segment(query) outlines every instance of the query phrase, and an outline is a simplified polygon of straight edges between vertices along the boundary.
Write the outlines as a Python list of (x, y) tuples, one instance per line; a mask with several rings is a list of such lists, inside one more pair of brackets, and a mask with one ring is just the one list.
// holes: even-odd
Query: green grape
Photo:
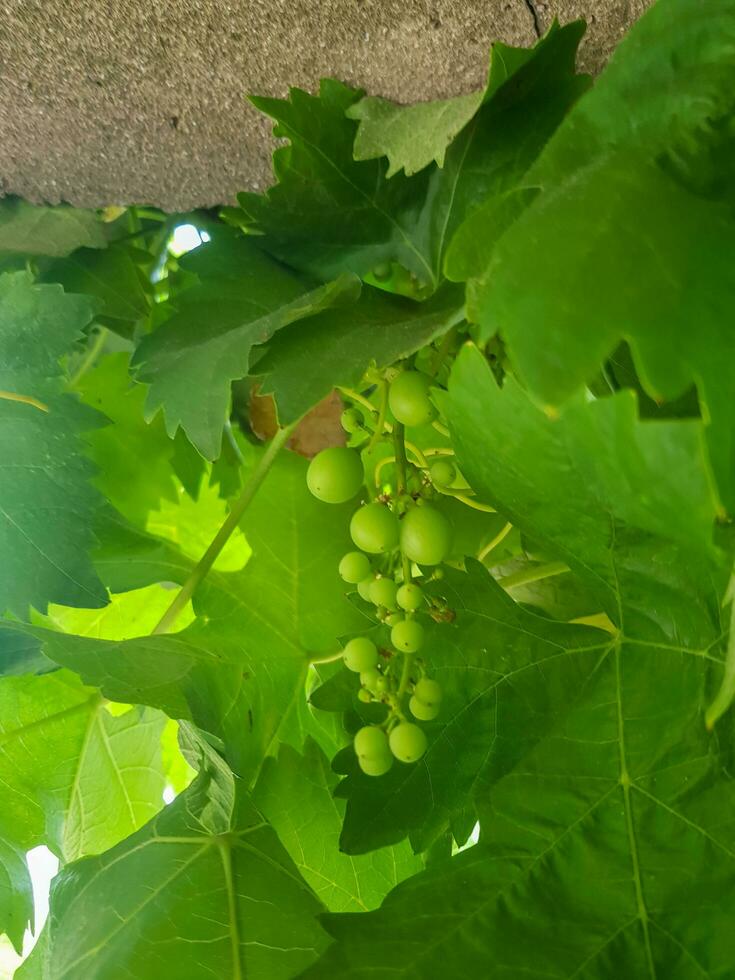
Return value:
[(396, 609), (396, 601), (397, 587), (395, 582), (389, 578), (382, 577), (376, 579), (373, 583), (370, 590), (370, 600), (377, 606), (381, 606), (390, 609)]
[(338, 572), (344, 581), (350, 584), (358, 584), (369, 576), (371, 571), (370, 561), (365, 554), (361, 552), (353, 551), (344, 555), (339, 564)]
[(409, 701), (409, 708), (414, 717), (421, 721), (430, 721), (437, 717), (440, 709), (438, 704), (428, 704), (420, 700), (414, 694)]
[(391, 642), (397, 649), (403, 652), (414, 652), (420, 649), (423, 644), (424, 636), (424, 632), (423, 628), (419, 622), (415, 620), (404, 620), (394, 625), (391, 631)]
[(382, 262), (377, 264), (376, 264), (372, 271), (372, 274), (376, 281), (382, 282), (383, 281), (387, 281), (392, 276), (392, 267), (390, 262)]
[(392, 550), (398, 543), (399, 534), (397, 521), (391, 510), (386, 506), (380, 503), (375, 502), (363, 506), (354, 513), (350, 526), (350, 532), (352, 539), (357, 547), (366, 552), (373, 554), (380, 554)]
[(375, 575), (372, 574), (357, 583), (357, 590), (359, 594), (366, 602), (370, 602), (370, 592), (373, 584), (376, 580)]
[(360, 688), (357, 695), (359, 700), (364, 703), (369, 703), (373, 700), (371, 692), (364, 688)]
[(443, 487), (449, 487), (454, 481), (456, 477), (456, 469), (452, 462), (446, 459), (438, 459), (430, 466), (430, 474), (432, 481), (436, 486)]
[(393, 756), (389, 754), (386, 756), (375, 759), (371, 759), (358, 757), (358, 762), (362, 771), (367, 775), (376, 777), (384, 774), (389, 771), (393, 763)]
[(441, 702), (443, 694), (441, 686), (438, 682), (432, 679), (424, 677), (417, 682), (414, 689), (414, 696), (425, 704), (429, 706), (437, 705)]
[(383, 675), (379, 675), (375, 682), (374, 688), (373, 689), (375, 693), (379, 695), (385, 693), (388, 689), (388, 680)]
[(342, 427), (346, 432), (351, 434), (360, 430), (363, 426), (363, 417), (357, 409), (353, 408), (346, 408), (341, 414), (340, 420)]
[(416, 371), (405, 371), (398, 376), (392, 384), (389, 391), (389, 406), (396, 420), (410, 427), (420, 426), (431, 422), (438, 414), (429, 397), (430, 382), (427, 376)]
[(307, 485), (313, 495), (324, 502), (335, 504), (346, 502), (357, 494), (364, 481), (364, 474), (362, 462), (359, 453), (346, 447), (330, 447), (323, 450), (312, 459), (307, 471)]
[(385, 617), (385, 623), (391, 628), (404, 619), (403, 615), (397, 612), (392, 612)]
[(394, 756), (400, 761), (407, 763), (415, 762), (423, 756), (427, 747), (427, 741), (426, 736), (421, 728), (411, 722), (401, 722), (391, 732), (389, 738), (390, 749)]
[(370, 668), (360, 673), (360, 679), (361, 685), (371, 691), (375, 691), (378, 681), (381, 676), (380, 672), (375, 668)]
[(355, 637), (346, 644), (343, 651), (343, 660), (349, 670), (359, 673), (374, 668), (378, 661), (378, 652), (374, 643), (366, 637)]
[(420, 586), (413, 583), (407, 583), (398, 588), (396, 599), (400, 608), (410, 612), (418, 610), (422, 605), (424, 600), (423, 591)]
[(392, 757), (387, 736), (383, 730), (375, 726), (365, 726), (356, 733), (353, 743), (360, 767), (366, 774), (376, 776), (381, 775), (389, 770), (392, 764)]
[(452, 536), (451, 524), (442, 513), (429, 505), (414, 507), (407, 512), (401, 523), (400, 534), (401, 549), (408, 558), (420, 565), (435, 565), (443, 561), (450, 552)]
[(375, 758), (386, 754), (388, 747), (386, 733), (380, 728), (373, 725), (365, 726), (358, 730), (354, 737), (353, 743), (357, 755), (362, 756)]

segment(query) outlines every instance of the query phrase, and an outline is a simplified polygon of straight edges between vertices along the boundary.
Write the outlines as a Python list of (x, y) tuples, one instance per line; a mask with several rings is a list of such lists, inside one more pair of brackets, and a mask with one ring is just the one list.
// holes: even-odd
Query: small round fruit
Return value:
[(360, 681), (363, 687), (364, 687), (371, 691), (375, 691), (379, 680), (381, 676), (378, 670), (374, 668), (370, 668), (360, 673)]
[(423, 644), (424, 636), (424, 631), (422, 625), (415, 620), (404, 620), (394, 625), (391, 631), (391, 641), (397, 650), (404, 652), (415, 652), (420, 649)]
[(360, 688), (357, 695), (359, 700), (364, 703), (369, 703), (373, 700), (372, 695), (369, 690), (364, 688)]
[(341, 414), (340, 420), (342, 427), (346, 432), (351, 434), (361, 430), (363, 423), (363, 419), (360, 413), (355, 408), (346, 408)]
[(407, 512), (401, 523), (400, 534), (401, 549), (408, 558), (420, 565), (437, 565), (448, 556), (451, 547), (452, 531), (450, 523), (442, 513), (429, 505), (415, 507)]
[(375, 667), (378, 661), (378, 652), (374, 643), (366, 637), (355, 637), (346, 644), (343, 651), (343, 660), (349, 670), (360, 673)]
[(384, 774), (389, 771), (393, 763), (393, 756), (390, 754), (376, 759), (358, 757), (358, 762), (362, 771), (367, 775), (376, 777)]
[(373, 276), (378, 282), (389, 280), (392, 274), (392, 265), (388, 262), (382, 262), (377, 264), (376, 264), (372, 271)]
[(396, 608), (396, 601), (397, 587), (394, 581), (389, 578), (382, 577), (375, 580), (372, 585), (370, 591), (370, 600), (377, 606), (381, 606), (392, 610)]
[(388, 690), (388, 682), (387, 678), (382, 675), (379, 675), (375, 682), (374, 689), (375, 694), (380, 695), (384, 693)]
[(375, 502), (363, 506), (354, 513), (350, 526), (350, 532), (352, 539), (357, 547), (366, 552), (373, 554), (381, 554), (391, 550), (398, 544), (399, 533), (397, 520), (391, 510), (385, 505)]
[(357, 732), (354, 737), (353, 743), (355, 751), (358, 757), (375, 759), (384, 757), (389, 751), (388, 739), (384, 731), (380, 728), (373, 725), (361, 727)]
[(371, 572), (370, 562), (366, 555), (361, 552), (353, 551), (344, 555), (339, 564), (339, 573), (343, 580), (350, 584), (358, 584), (369, 576)]
[(420, 721), (430, 721), (437, 717), (440, 709), (438, 704), (426, 704), (414, 695), (409, 699), (409, 708), (413, 716)]
[(307, 485), (312, 494), (323, 502), (335, 504), (346, 502), (357, 494), (364, 481), (364, 471), (359, 452), (345, 447), (330, 447), (323, 450), (312, 459), (307, 471)]
[(398, 422), (410, 427), (420, 426), (431, 422), (436, 416), (437, 412), (429, 397), (430, 383), (427, 376), (416, 371), (405, 371), (398, 376), (392, 384), (389, 391), (389, 404), (391, 411)]
[(404, 618), (402, 614), (398, 612), (392, 612), (386, 616), (384, 621), (386, 625), (392, 628), (394, 626), (398, 623), (403, 621)]
[(375, 579), (375, 575), (371, 574), (369, 576), (357, 583), (357, 590), (359, 594), (366, 602), (370, 602), (370, 591)]
[(414, 689), (414, 696), (427, 705), (437, 705), (441, 702), (443, 694), (441, 686), (438, 682), (432, 679), (424, 677), (417, 682)]
[(406, 583), (398, 589), (396, 598), (398, 606), (406, 611), (416, 611), (422, 606), (424, 599), (421, 587), (413, 583)]
[(427, 740), (422, 728), (410, 722), (402, 722), (391, 731), (389, 738), (390, 751), (400, 762), (411, 763), (418, 761), (426, 751), (427, 745)]
[(440, 487), (449, 487), (454, 481), (456, 477), (456, 468), (448, 459), (439, 459), (432, 464), (430, 468), (430, 474), (433, 483)]

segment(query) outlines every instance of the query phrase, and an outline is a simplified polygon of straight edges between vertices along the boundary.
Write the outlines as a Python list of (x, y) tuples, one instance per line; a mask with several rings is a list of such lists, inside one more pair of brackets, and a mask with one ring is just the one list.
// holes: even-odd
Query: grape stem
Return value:
[(380, 381), (380, 407), (376, 427), (367, 446), (367, 451), (371, 450), (382, 436), (386, 425), (386, 419), (388, 404), (388, 386), (384, 379)]
[(487, 513), (497, 513), (496, 509), (490, 505), (484, 504), (474, 500), (463, 491), (457, 491), (441, 487), (434, 485), (438, 492), (444, 495), (453, 497), (470, 508)]
[(99, 331), (94, 341), (76, 372), (68, 384), (74, 389), (85, 374), (93, 367), (105, 344), (108, 334), (108, 328), (104, 327), (100, 327)]
[(507, 536), (513, 530), (513, 525), (510, 523), (506, 523), (499, 533), (485, 546), (480, 551), (477, 556), (478, 561), (483, 561)]
[(714, 699), (710, 704), (705, 713), (705, 724), (708, 731), (712, 731), (716, 723), (729, 708), (735, 698), (735, 570), (731, 577), (724, 602), (730, 602), (731, 606), (729, 634), (723, 676), (720, 687)]
[[(376, 412), (376, 406), (361, 394), (353, 389), (340, 386), (338, 390), (348, 398), (360, 404), (369, 412), (371, 416)], [(392, 432), (392, 425), (383, 418), (383, 429), (388, 433)]]
[(210, 570), (216, 559), (229, 539), (273, 464), (279, 452), (285, 445), (295, 426), (293, 424), (278, 431), (268, 446), (245, 486), (242, 493), (232, 506), (230, 512), (204, 554), (152, 632), (153, 635), (165, 633), (171, 629), (179, 615)]
[(520, 570), (507, 576), (497, 579), (498, 584), (506, 590), (516, 587), (520, 585), (527, 584), (553, 577), (570, 571), (569, 567), (562, 562), (551, 562), (544, 564), (536, 565), (526, 568)]
[[(397, 476), (397, 492), (399, 496), (406, 493), (407, 475), (407, 462), (405, 442), (405, 429), (402, 423), (396, 422), (393, 429), (393, 437)], [(404, 584), (409, 584), (412, 578), (409, 558), (401, 551), (401, 558)]]

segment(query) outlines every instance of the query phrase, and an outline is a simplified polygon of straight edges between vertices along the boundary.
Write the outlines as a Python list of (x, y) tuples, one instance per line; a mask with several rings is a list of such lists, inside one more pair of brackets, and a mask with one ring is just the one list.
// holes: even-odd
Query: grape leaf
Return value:
[(247, 239), (224, 236), (201, 246), (181, 261), (185, 269), (199, 280), (172, 299), (175, 312), (139, 343), (131, 364), (138, 380), (150, 385), (146, 407), (150, 418), (162, 406), (168, 432), (172, 439), (180, 425), (202, 455), (211, 460), (219, 454), (224, 425), (228, 412), (231, 382), (247, 375), (252, 346), (263, 343), (284, 326), (334, 305), (354, 301), (360, 284), (351, 276), (342, 276), (333, 283), (313, 288), (272, 260)]
[[(574, 701), (611, 641), (604, 632), (586, 627), (551, 622), (517, 606), (477, 562), (469, 560), (467, 573), (447, 570), (440, 591), (455, 614), (455, 622), (426, 625), (426, 643), (421, 653), (430, 675), (440, 681), (444, 695), (439, 718), (423, 726), (429, 739), (429, 750), (419, 763), (409, 766), (397, 764), (379, 781), (361, 773), (351, 750), (345, 766), (350, 770), (337, 792), (349, 802), (339, 846), (349, 854), (359, 854), (399, 841), (408, 834), (415, 849), (422, 851), (473, 808), (473, 794), (489, 777), (497, 747), (492, 735), (501, 719), (525, 732), (528, 745), (541, 737), (554, 718), (554, 709), (561, 713)], [(510, 766), (514, 749), (507, 747), (505, 759)], [(348, 705), (334, 703), (331, 709), (344, 710)], [(555, 669), (559, 676), (551, 684), (550, 677)], [(524, 742), (518, 735), (519, 751)]]
[(67, 292), (80, 293), (95, 297), (100, 302), (98, 320), (122, 336), (131, 337), (137, 322), (147, 317), (152, 295), (152, 288), (148, 276), (152, 259), (147, 252), (116, 243), (104, 250), (80, 249), (67, 258), (55, 262), (44, 271), (44, 280), (61, 284)]
[(51, 980), (82, 976), (95, 980), (123, 974), (143, 980), (173, 975), (186, 976), (248, 977), (254, 980), (289, 980), (315, 959), (327, 940), (315, 919), (322, 907), (299, 874), (274, 833), (244, 793), (222, 772), (214, 776), (208, 771), (166, 809), (134, 835), (100, 857), (88, 858), (64, 869), (53, 883), (47, 941), (38, 954), (38, 976)]
[(299, 418), (337, 386), (357, 386), (373, 360), (380, 369), (414, 352), (445, 332), (462, 318), (462, 297), (454, 287), (446, 287), (425, 303), (416, 303), (402, 297), (391, 296), (365, 285), (357, 303), (347, 310), (328, 311), (282, 331), (273, 338), (265, 355), (258, 361), (254, 371), (265, 377), (262, 393), (272, 393), (276, 400), (280, 423), (286, 424)]
[(366, 96), (348, 108), (346, 117), (360, 121), (354, 144), (354, 159), (360, 161), (386, 156), (390, 163), (385, 177), (390, 178), (401, 170), (409, 177), (434, 162), (442, 168), (448, 146), (475, 114), (483, 99), (483, 91), (478, 91), (448, 99), (410, 105), (401, 105), (380, 97)]
[(732, 216), (733, 101), (731, 79), (734, 64), (735, 12), (727, 5), (706, 2), (693, 18), (690, 0), (666, 0), (654, 6), (630, 32), (594, 89), (573, 110), (527, 175), (529, 183), (542, 189), (497, 242), (491, 231), (491, 248), (470, 305), (485, 338), (500, 327), (518, 375), (542, 403), (558, 405), (591, 378), (623, 338), (630, 344), (645, 390), (658, 401), (675, 399), (696, 383), (704, 416), (708, 421), (707, 438), (725, 510), (735, 513), (735, 442), (731, 422), (730, 395), (735, 379), (730, 370), (735, 360), (730, 331), (726, 328), (735, 302), (735, 282), (725, 258), (735, 246), (735, 223)]
[(7, 252), (46, 256), (66, 256), (79, 247), (105, 248), (107, 242), (103, 225), (94, 211), (76, 209), (65, 205), (53, 207), (44, 205), (36, 206), (17, 198), (5, 198), (0, 201), (0, 253)]
[(338, 779), (330, 770), (328, 760), (313, 741), (308, 740), (303, 757), (289, 746), (281, 746), (278, 758), (269, 758), (261, 773), (253, 794), (254, 801), (270, 822), (304, 878), (327, 908), (333, 911), (360, 912), (375, 908), (395, 884), (420, 870), (424, 866), (405, 843), (357, 858), (341, 853), (338, 847), (344, 804), (331, 795)]
[(259, 244), (284, 261), (326, 279), (346, 269), (363, 277), (378, 263), (398, 262), (433, 291), (441, 282), (444, 253), (460, 221), (490, 193), (516, 183), (573, 102), (588, 86), (587, 77), (574, 75), (574, 58), (583, 28), (574, 23), (562, 29), (553, 28), (530, 53), (504, 49), (508, 63), (491, 76), (483, 107), (446, 150), (443, 168), (432, 165), (410, 179), (399, 173), (388, 181), (386, 160), (353, 160), (356, 125), (348, 116), (362, 93), (330, 80), (322, 81), (319, 98), (292, 88), (289, 100), (254, 98), (255, 105), (276, 120), (275, 134), (289, 138), (291, 145), (275, 151), (274, 168), (278, 183), (265, 195), (239, 194), (247, 228), (265, 233)]
[(58, 286), (35, 286), (27, 273), (10, 273), (0, 276), (0, 456), (2, 463), (0, 482), (0, 552), (4, 556), (0, 576), (0, 608), (24, 617), (30, 604), (43, 611), (48, 601), (74, 605), (103, 606), (108, 599), (87, 555), (94, 541), (89, 525), (102, 499), (89, 483), (94, 469), (82, 454), (84, 446), (80, 434), (99, 425), (100, 417), (63, 392), (59, 359), (73, 344), (93, 315), (93, 305), (85, 297), (66, 295)]
[(81, 684), (74, 675), (64, 670), (38, 677), (4, 677), (0, 683), (0, 778), (4, 799), (0, 822), (3, 839), (26, 850), (45, 842), (68, 861), (84, 854), (101, 852), (135, 831), (161, 808), (164, 781), (161, 764), (160, 739), (164, 721), (156, 712), (132, 710), (113, 718), (97, 691)]
[[(717, 513), (717, 502), (703, 440), (703, 424), (698, 420), (638, 422), (634, 394), (628, 391), (589, 404), (580, 399), (566, 408), (560, 419), (550, 419), (537, 409), (512, 378), (500, 390), (477, 348), (466, 346), (455, 363), (446, 407), (460, 466), (472, 486), (487, 497), (512, 523), (564, 561), (588, 584), (611, 619), (620, 626), (619, 592), (623, 586), (628, 590), (627, 617), (635, 617), (639, 628), (660, 639), (659, 630), (677, 631), (678, 642), (698, 642), (698, 633), (711, 618), (724, 571), (722, 557), (713, 543), (713, 526)], [(679, 593), (687, 594), (689, 625), (684, 633), (687, 616)], [(484, 418), (493, 418), (493, 435), (488, 434)]]
[(346, 270), (360, 275), (371, 269), (375, 263), (395, 259), (423, 281), (432, 282), (433, 274), (426, 257), (417, 203), (425, 196), (428, 172), (410, 181), (400, 174), (388, 182), (385, 161), (356, 162), (353, 158), (353, 143), (358, 124), (346, 117), (345, 112), (360, 98), (363, 92), (333, 80), (322, 80), (318, 97), (292, 87), (288, 100), (258, 97), (250, 99), (256, 107), (275, 120), (274, 135), (288, 139), (291, 145), (275, 150), (273, 162), (277, 183), (264, 195), (246, 192), (237, 196), (248, 225), (268, 235), (263, 243), (268, 251), (294, 267), (328, 280)]
[[(484, 102), (489, 101), (502, 86), (542, 52), (558, 29), (555, 19), (546, 35), (532, 48), (516, 48), (497, 41), (491, 45), (488, 80), (483, 90), (448, 99), (410, 105), (399, 105), (383, 98), (368, 96), (348, 108), (346, 115), (360, 122), (354, 145), (354, 156), (357, 161), (383, 156), (388, 157), (389, 167), (386, 176), (390, 177), (402, 169), (408, 177), (435, 161), (439, 168), (443, 167), (447, 148), (474, 116)], [(575, 25), (574, 31), (581, 30), (581, 25)]]
[(26, 928), (34, 919), (34, 907), (31, 881), (25, 856), (21, 848), (6, 840), (0, 840), (0, 932), (5, 933), (13, 944), (16, 952), (21, 953)]
[[(735, 784), (731, 775), (733, 718), (714, 734), (704, 728), (704, 708), (721, 671), (723, 625), (719, 606), (727, 576), (712, 542), (713, 496), (708, 487), (700, 421), (638, 422), (628, 395), (568, 406), (559, 419), (548, 420), (510, 379), (500, 390), (476, 348), (465, 348), (455, 365), (446, 406), (462, 472), (529, 536), (549, 543), (615, 610), (617, 633), (595, 650), (542, 652), (562, 627), (516, 609), (525, 657), (510, 642), (495, 642), (494, 626), (461, 639), (468, 665), (482, 642), (484, 670), (502, 675), (487, 717), (471, 721), (479, 702), (465, 695), (465, 722), (455, 738), (454, 765), (461, 774), (468, 758), (467, 741), (484, 734), (482, 769), (473, 787), (481, 829), (480, 844), (397, 887), (379, 910), (359, 917), (329, 916), (324, 922), (338, 941), (305, 977), (365, 978), (377, 971), (393, 977), (435, 977), (437, 965), (457, 976), (659, 977), (726, 976), (730, 968), (730, 943), (721, 941), (733, 912)], [(469, 566), (469, 583), (449, 582), (462, 602), (475, 603), (494, 625), (500, 617), (475, 584), (477, 566)], [(677, 521), (666, 511), (676, 500)]]
[(173, 446), (167, 435), (161, 419), (153, 419), (149, 424), (144, 421), (144, 387), (133, 384), (128, 373), (128, 355), (117, 352), (105, 357), (79, 380), (76, 386), (84, 402), (105, 415), (111, 424), (95, 431), (87, 438), (91, 448), (90, 455), (98, 470), (94, 483), (120, 513), (134, 524), (144, 527), (149, 513), (157, 507), (162, 498), (175, 499), (176, 491), (171, 464)]
[[(119, 642), (0, 622), (0, 638), (15, 650), (19, 636), (35, 638), (47, 659), (75, 671), (113, 701), (151, 705), (175, 719), (191, 720), (223, 741), (229, 763), (240, 776), (254, 781), (277, 737), (300, 748), (307, 732), (331, 747), (322, 726), (303, 709), (310, 654), (335, 650), (338, 638), (363, 623), (362, 617), (346, 599), (336, 570), (339, 559), (348, 548), (349, 504), (327, 508), (308, 493), (305, 481), (306, 461), (294, 455), (281, 456), (270, 472), (266, 491), (256, 496), (242, 525), (254, 554), (240, 572), (211, 572), (195, 598), (196, 621), (175, 635), (140, 636)], [(113, 523), (101, 568), (112, 589), (140, 588), (152, 581), (183, 581), (191, 565), (175, 555), (177, 550), (141, 533)], [(34, 663), (39, 653), (31, 645), (26, 654)]]

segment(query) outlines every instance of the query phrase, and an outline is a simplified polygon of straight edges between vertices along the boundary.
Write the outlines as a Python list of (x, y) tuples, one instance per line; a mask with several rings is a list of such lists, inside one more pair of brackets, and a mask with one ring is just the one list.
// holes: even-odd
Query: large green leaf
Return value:
[(357, 387), (372, 361), (381, 369), (409, 355), (444, 333), (462, 318), (463, 297), (458, 290), (446, 287), (425, 303), (417, 303), (402, 297), (392, 296), (366, 286), (355, 306), (348, 309), (328, 311), (282, 331), (273, 339), (265, 356), (258, 361), (253, 371), (265, 377), (263, 392), (274, 394), (281, 423), (285, 424), (296, 420), (337, 386)]
[(36, 206), (17, 198), (6, 198), (0, 201), (0, 252), (20, 253), (45, 256), (65, 256), (80, 247), (104, 248), (107, 243), (103, 224), (93, 211), (76, 209), (65, 205), (53, 207), (44, 205)]
[[(581, 400), (569, 405), (559, 419), (551, 419), (535, 407), (512, 378), (500, 390), (477, 348), (467, 345), (455, 363), (446, 407), (462, 471), (473, 486), (499, 508), (511, 522), (570, 565), (595, 592), (602, 607), (619, 626), (621, 617), (620, 591), (626, 589), (626, 615), (637, 617), (638, 627), (660, 638), (660, 630), (678, 642), (699, 642), (699, 631), (717, 615), (717, 598), (725, 572), (712, 538), (717, 505), (704, 443), (704, 426), (699, 420), (638, 422), (634, 395), (630, 391), (591, 403)], [(681, 593), (690, 595), (685, 607), (681, 609)]]
[[(477, 847), (399, 886), (379, 911), (361, 917), (331, 916), (326, 925), (339, 941), (306, 976), (366, 978), (378, 971), (390, 977), (431, 978), (441, 976), (608, 978), (624, 976), (684, 980), (699, 976), (726, 977), (731, 969), (732, 947), (727, 924), (735, 911), (734, 784), (732, 777), (732, 717), (713, 735), (704, 728), (704, 709), (721, 672), (722, 625), (719, 604), (727, 577), (712, 543), (713, 498), (708, 491), (700, 422), (637, 422), (628, 396), (572, 405), (555, 421), (548, 420), (510, 380), (500, 390), (478, 351), (467, 347), (455, 364), (446, 405), (463, 473), (525, 531), (564, 557), (610, 606), (619, 631), (596, 650), (542, 652), (562, 627), (517, 610), (522, 648), (495, 634), (498, 613), (472, 582), (451, 581), (464, 602), (476, 602), (490, 622), (483, 631), (463, 638), (461, 649), (469, 666), (501, 675), (485, 715), (472, 724), (477, 699), (466, 697), (463, 726), (452, 742), (459, 773), (473, 752), (472, 738), (484, 732), (481, 772), (473, 787), (482, 834)], [(668, 511), (675, 501), (678, 520)]]
[[(264, 196), (248, 193), (239, 197), (248, 225), (265, 234), (260, 244), (287, 263), (327, 279), (346, 269), (364, 277), (378, 262), (399, 262), (427, 287), (435, 288), (441, 281), (444, 254), (458, 225), (487, 195), (516, 184), (568, 109), (588, 85), (586, 77), (574, 75), (574, 57), (583, 29), (577, 23), (560, 30), (554, 27), (532, 52), (503, 48), (496, 52), (497, 67), (491, 74), (483, 105), (444, 152), (446, 132), (426, 155), (445, 155), (441, 169), (435, 163), (410, 179), (399, 173), (389, 179), (387, 161), (353, 159), (353, 145), (358, 127), (348, 116), (363, 113), (355, 104), (362, 93), (332, 81), (323, 81), (317, 98), (292, 88), (289, 100), (255, 98), (255, 105), (276, 120), (275, 134), (290, 139), (290, 146), (275, 151), (274, 168), (278, 183)], [(422, 145), (422, 134), (415, 132), (416, 111), (408, 111), (399, 124), (401, 144)], [(374, 157), (377, 141), (372, 138), (370, 155)], [(423, 116), (435, 111), (427, 107), (420, 110)]]
[[(344, 587), (336, 571), (339, 558), (348, 548), (349, 505), (328, 508), (313, 498), (305, 486), (306, 461), (288, 454), (277, 461), (262, 492), (256, 496), (242, 525), (254, 554), (240, 572), (211, 572), (194, 601), (197, 620), (177, 634), (135, 637), (121, 642), (0, 623), (1, 642), (16, 651), (19, 635), (37, 640), (25, 650), (30, 663), (36, 665), (40, 643), (47, 659), (75, 671), (115, 702), (146, 704), (161, 709), (172, 718), (190, 720), (223, 741), (230, 765), (242, 776), (254, 781), (264, 760), (280, 738), (300, 748), (306, 731), (332, 749), (332, 736), (304, 710), (310, 656), (336, 650), (338, 637), (351, 632), (365, 620), (344, 597)], [(192, 564), (176, 556), (176, 549), (141, 533), (112, 525), (100, 567), (113, 590), (140, 588), (149, 582), (184, 580)]]
[[(543, 736), (553, 722), (554, 712), (564, 712), (590, 677), (611, 641), (602, 630), (551, 622), (521, 608), (497, 586), (488, 572), (475, 562), (469, 562), (468, 573), (447, 571), (440, 590), (455, 615), (454, 623), (427, 626), (427, 643), (421, 652), (431, 676), (440, 681), (444, 695), (440, 716), (425, 726), (430, 749), (417, 765), (396, 765), (380, 781), (361, 774), (351, 749), (341, 761), (340, 771), (350, 770), (337, 792), (349, 801), (340, 843), (346, 853), (359, 854), (399, 841), (408, 834), (416, 850), (426, 850), (449, 826), (461, 840), (469, 833), (475, 818), (467, 825), (467, 814), (474, 812), (474, 795), (491, 777), (497, 762), (494, 751), (500, 749), (493, 734), (500, 723), (512, 727), (517, 746), (503, 742), (504, 764), (510, 765), (527, 747)], [(332, 710), (357, 710), (356, 682), (329, 706)], [(316, 702), (326, 708), (323, 697)]]
[(113, 980), (124, 975), (143, 980), (158, 980), (161, 976), (247, 978), (251, 980), (289, 980), (315, 959), (327, 940), (316, 919), (322, 907), (301, 877), (267, 822), (223, 770), (213, 777), (209, 770), (158, 816), (137, 833), (105, 854), (70, 865), (53, 882), (47, 939), (37, 955), (36, 975), (47, 980), (63, 980), (83, 976), (89, 980)]
[(223, 429), (229, 408), (231, 382), (247, 375), (252, 347), (268, 340), (276, 331), (297, 320), (308, 317), (335, 304), (354, 300), (359, 286), (354, 277), (344, 276), (325, 286), (312, 287), (261, 252), (251, 241), (225, 234), (211, 243), (201, 246), (181, 262), (198, 280), (173, 298), (174, 313), (140, 343), (131, 362), (139, 380), (150, 385), (147, 404), (149, 416), (163, 406), (167, 430), (172, 438), (180, 425), (192, 443), (209, 460), (219, 455)]
[(164, 721), (158, 713), (134, 709), (113, 717), (97, 690), (83, 686), (73, 674), (63, 671), (36, 677), (10, 677), (0, 680), (0, 782), (3, 788), (3, 805), (0, 820), (3, 839), (27, 850), (45, 842), (67, 860), (105, 850), (140, 827), (161, 808), (164, 782), (161, 762), (160, 741)]
[(100, 417), (63, 392), (59, 358), (72, 347), (93, 315), (93, 305), (84, 297), (67, 295), (57, 286), (35, 286), (26, 272), (0, 276), (0, 540), (0, 612), (7, 610), (24, 617), (30, 604), (43, 611), (48, 601), (74, 605), (103, 606), (108, 598), (86, 555), (94, 541), (89, 525), (102, 499), (91, 486), (92, 464), (84, 458), (81, 433), (100, 425)]
[(254, 800), (273, 827), (301, 873), (328, 909), (340, 912), (361, 912), (375, 908), (396, 883), (423, 869), (423, 861), (414, 856), (406, 843), (356, 858), (339, 851), (339, 840), (344, 810), (344, 803), (332, 795), (338, 779), (330, 769), (327, 758), (313, 741), (309, 740), (303, 756), (287, 745), (281, 747), (278, 757), (269, 759), (262, 771), (253, 795)]
[(292, 87), (288, 100), (258, 97), (252, 100), (256, 107), (275, 120), (274, 135), (287, 138), (291, 144), (274, 151), (274, 170), (278, 183), (265, 194), (241, 193), (238, 199), (249, 223), (267, 234), (264, 244), (270, 252), (295, 267), (327, 280), (347, 270), (360, 275), (370, 270), (376, 262), (395, 259), (423, 281), (432, 282), (433, 274), (425, 253), (425, 242), (416, 201), (421, 201), (426, 192), (428, 172), (410, 180), (399, 174), (388, 182), (385, 161), (355, 162), (352, 151), (357, 124), (344, 115), (363, 93), (334, 80), (322, 80), (318, 97)]
[[(363, 160), (386, 156), (390, 165), (386, 176), (391, 177), (402, 168), (408, 177), (433, 162), (443, 168), (448, 147), (474, 116), (482, 104), (490, 100), (503, 85), (549, 46), (549, 40), (559, 28), (555, 20), (547, 35), (531, 48), (516, 48), (497, 41), (491, 45), (488, 80), (484, 89), (454, 98), (410, 105), (396, 104), (380, 97), (367, 96), (347, 109), (347, 116), (360, 122), (354, 145), (355, 160)], [(575, 25), (571, 33), (581, 32), (581, 25)]]
[(500, 329), (518, 374), (542, 403), (557, 405), (597, 374), (600, 362), (624, 339), (631, 345), (645, 389), (658, 401), (674, 399), (696, 383), (704, 416), (709, 424), (707, 435), (724, 507), (735, 512), (735, 445), (730, 408), (735, 352), (729, 324), (735, 308), (735, 279), (725, 257), (735, 248), (732, 117), (735, 110), (731, 81), (735, 62), (735, 8), (729, 3), (662, 0), (636, 25), (593, 90), (579, 102), (528, 174), (528, 183), (541, 189), (496, 244), (494, 232), (475, 228), (476, 239), (488, 239), (489, 251), (470, 305), (486, 336)]

